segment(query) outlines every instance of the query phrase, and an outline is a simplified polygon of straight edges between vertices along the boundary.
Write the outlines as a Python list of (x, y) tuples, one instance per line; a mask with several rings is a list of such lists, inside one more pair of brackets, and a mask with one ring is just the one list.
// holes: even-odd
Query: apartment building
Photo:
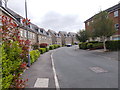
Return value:
[[(104, 11), (108, 12), (108, 17), (112, 19), (113, 20), (115, 24), (114, 24), (116, 31), (116, 33), (110, 37), (110, 40), (120, 40), (120, 2), (119, 4), (115, 5), (114, 6), (107, 9)], [(85, 29), (87, 30), (91, 30), (92, 32), (92, 28), (90, 24), (92, 21), (93, 23), (93, 19), (95, 15), (94, 16), (88, 19), (84, 22), (85, 24)], [(99, 39), (98, 37), (97, 40), (101, 41), (100, 37)], [(92, 40), (92, 39), (91, 38), (91, 40)]]
[(57, 44), (62, 45), (62, 41), (61, 36), (60, 34), (55, 32), (55, 31), (49, 29), (48, 32), (51, 36), (52, 38), (52, 44)]
[(39, 28), (39, 32), (38, 30), (39, 34), (38, 38), (39, 42), (40, 43), (46, 43), (50, 45), (52, 44), (51, 34), (50, 36), (50, 34), (46, 32), (44, 28)]
[(59, 33), (61, 36), (62, 41), (62, 45), (72, 44), (72, 38), (71, 37), (67, 32), (63, 31), (59, 31)]
[(72, 44), (77, 44), (79, 42), (76, 38), (76, 33), (71, 32), (67, 33), (71, 36), (72, 40)]

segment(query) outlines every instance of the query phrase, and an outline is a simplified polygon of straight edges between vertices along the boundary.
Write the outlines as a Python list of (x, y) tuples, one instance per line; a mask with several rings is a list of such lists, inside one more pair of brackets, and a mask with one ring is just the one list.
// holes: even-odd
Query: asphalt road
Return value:
[(53, 54), (53, 60), (54, 62), (57, 75), (60, 87), (61, 88), (118, 88), (118, 62), (117, 60), (113, 60), (109, 58), (103, 57), (105, 56), (100, 56), (100, 54), (95, 54), (95, 52), (91, 51), (75, 49), (75, 46), (71, 47), (63, 47), (59, 49), (56, 50)]

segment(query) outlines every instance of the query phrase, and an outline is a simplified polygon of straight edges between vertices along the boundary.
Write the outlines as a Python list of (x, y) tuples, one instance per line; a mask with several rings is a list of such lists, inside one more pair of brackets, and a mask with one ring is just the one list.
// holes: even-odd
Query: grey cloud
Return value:
[(54, 12), (49, 12), (42, 18), (41, 22), (36, 22), (41, 26), (48, 29), (52, 29), (56, 31), (60, 31), (61, 30), (70, 32), (68, 31), (78, 31), (82, 26), (81, 27), (82, 22), (77, 18), (80, 18), (76, 15), (62, 15), (58, 13)]

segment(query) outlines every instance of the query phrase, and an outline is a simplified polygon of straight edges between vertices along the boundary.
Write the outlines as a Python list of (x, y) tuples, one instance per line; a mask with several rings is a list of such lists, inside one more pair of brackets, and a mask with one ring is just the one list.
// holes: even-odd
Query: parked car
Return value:
[(68, 44), (65, 46), (70, 47), (72, 46), (72, 44)]

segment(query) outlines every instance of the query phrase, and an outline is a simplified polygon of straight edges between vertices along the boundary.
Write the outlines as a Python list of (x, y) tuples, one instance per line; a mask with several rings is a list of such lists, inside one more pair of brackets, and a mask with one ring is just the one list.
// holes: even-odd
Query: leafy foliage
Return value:
[(39, 50), (32, 50), (31, 52), (30, 50), (30, 54), (31, 60), (30, 58), (31, 61), (31, 65), (33, 63), (39, 58), (40, 54)]
[(120, 50), (120, 40), (112, 40), (110, 41), (106, 41), (106, 45), (107, 49), (109, 49), (111, 51), (115, 51)]
[(110, 19), (107, 12), (103, 11), (100, 12), (100, 13), (95, 16), (91, 25), (92, 25), (93, 31), (92, 29), (93, 37), (99, 37), (103, 39), (104, 52), (105, 50), (106, 52), (105, 40), (109, 37), (113, 35), (116, 31), (115, 32), (114, 24), (113, 20)]
[(40, 46), (40, 48), (45, 48), (49, 45), (46, 43), (41, 43)]
[(46, 52), (46, 48), (41, 48), (39, 49), (41, 53), (42, 54)]
[[(19, 74), (24, 70), (21, 66), (23, 63), (25, 58), (27, 58), (28, 51), (30, 43), (30, 41), (28, 40), (20, 40), (19, 32), (17, 23), (15, 23), (12, 19), (7, 17), (8, 16), (1, 16), (2, 26), (1, 28), (0, 26), (0, 32), (2, 35), (0, 37), (2, 37), (2, 39), (0, 47), (2, 51), (2, 87), (3, 89), (8, 88), (9, 88), (11, 84), (11, 87), (15, 88), (23, 88), (25, 86), (24, 82), (18, 82), (20, 83), (19, 84), (23, 83), (22, 86), (15, 85), (18, 84), (17, 82), (15, 82), (14, 78), (17, 77), (16, 80), (18, 77), (20, 81), (21, 79), (19, 78)], [(23, 79), (22, 81), (24, 81)]]
[(53, 44), (52, 46), (51, 44), (49, 47), (49, 50), (53, 50), (54, 48)]
[(88, 34), (86, 30), (80, 30), (76, 35), (76, 39), (80, 41), (81, 42), (86, 42), (88, 39)]

